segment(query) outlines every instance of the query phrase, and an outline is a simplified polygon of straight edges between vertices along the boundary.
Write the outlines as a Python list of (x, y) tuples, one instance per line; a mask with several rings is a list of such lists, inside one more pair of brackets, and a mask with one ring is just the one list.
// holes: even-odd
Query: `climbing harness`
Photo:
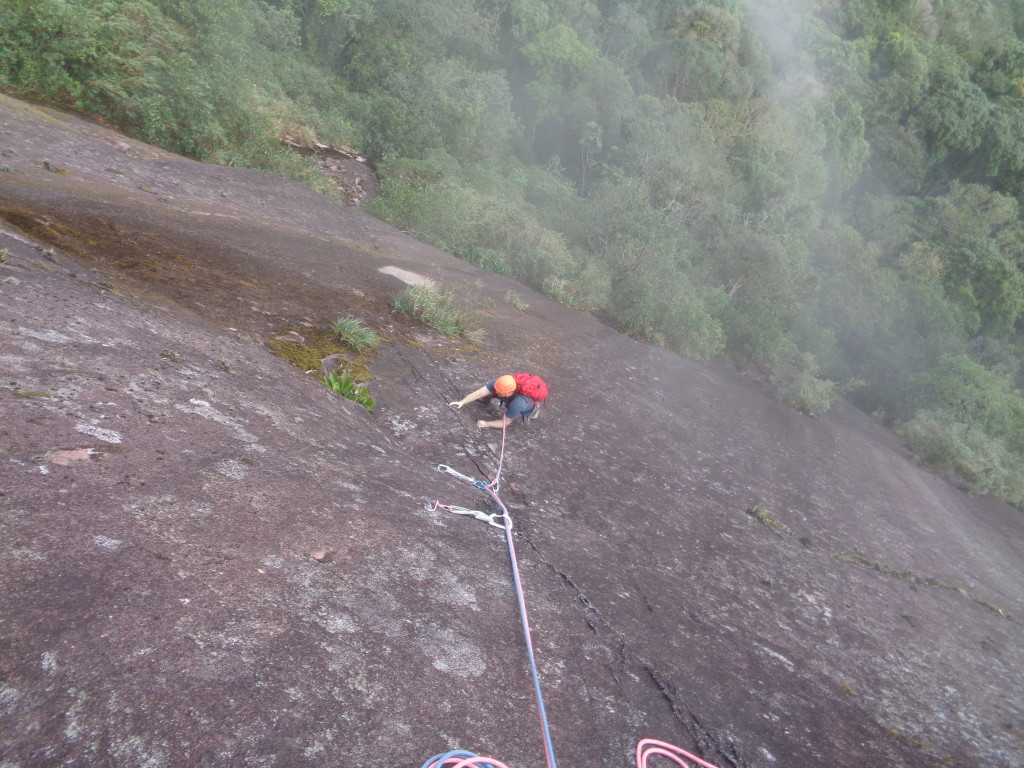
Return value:
[[(548, 768), (557, 768), (551, 738), (532, 642), (524, 595), (513, 538), (513, 521), (507, 508), (498, 495), (505, 451), (507, 422), (503, 421), (501, 448), (495, 478), (489, 482), (472, 478), (444, 464), (439, 464), (435, 469), (449, 474), (488, 494), (501, 509), (501, 513), (488, 513), (436, 502), (424, 506), (429, 512), (439, 509), (461, 515), (473, 517), (505, 531), (523, 633), (533, 681)], [(673, 745), (651, 739), (644, 739), (638, 743), (636, 752), (637, 768), (647, 768), (647, 760), (653, 755), (663, 756), (682, 768), (719, 768)], [(479, 756), (463, 749), (436, 755), (424, 763), (422, 768), (509, 768), (505, 764), (493, 758)]]
[(543, 401), (536, 401), (532, 407), (522, 413), (520, 417), (525, 424), (528, 424), (540, 417)]

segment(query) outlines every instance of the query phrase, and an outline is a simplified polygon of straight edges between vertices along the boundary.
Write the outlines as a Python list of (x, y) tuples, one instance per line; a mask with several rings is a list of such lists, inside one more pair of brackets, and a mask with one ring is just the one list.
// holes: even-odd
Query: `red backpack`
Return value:
[(544, 401), (548, 395), (548, 385), (538, 376), (528, 373), (518, 373), (513, 375), (517, 386), (517, 391), (537, 403)]

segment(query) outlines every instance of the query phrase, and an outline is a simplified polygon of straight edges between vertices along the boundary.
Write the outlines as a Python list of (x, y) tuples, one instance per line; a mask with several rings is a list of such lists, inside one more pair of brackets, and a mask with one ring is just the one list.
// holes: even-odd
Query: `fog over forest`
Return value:
[(813, 416), (844, 396), (895, 430), (920, 461), (971, 490), (1024, 506), (1024, 398), (1021, 394), (1024, 297), (1024, 3), (1020, 0), (853, 0), (846, 2), (607, 0), (9, 0), (0, 6), (0, 85), (6, 93), (85, 111), (140, 139), (205, 161), (260, 169), (302, 181), (332, 196), (338, 193), (313, 163), (283, 146), (280, 139), (348, 147), (372, 159), (382, 178), (382, 193), (368, 208), (390, 224), (468, 261), (516, 278), (633, 336), (699, 360), (723, 358), (777, 381), (783, 402)]

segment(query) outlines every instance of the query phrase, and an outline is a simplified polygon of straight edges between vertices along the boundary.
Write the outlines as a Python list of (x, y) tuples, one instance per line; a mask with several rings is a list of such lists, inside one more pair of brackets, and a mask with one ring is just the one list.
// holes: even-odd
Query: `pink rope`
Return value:
[(540, 686), (539, 672), (536, 664), (525, 600), (512, 531), (511, 518), (505, 505), (495, 492), (488, 487), (486, 491), (498, 504), (504, 513), (506, 542), (508, 548), (526, 648), (535, 689), (535, 694), (545, 751), (545, 756), (548, 768), (556, 768), (555, 758), (546, 711)]
[[(636, 768), (648, 768), (648, 760), (655, 755), (664, 757), (680, 768), (718, 768), (718, 767), (674, 745), (654, 739), (642, 739), (636, 746)], [(422, 768), (443, 768), (450, 765), (454, 768), (510, 768), (494, 758), (479, 756), (463, 751), (458, 751), (444, 755), (437, 755), (422, 766)]]
[(637, 743), (636, 754), (636, 768), (647, 768), (647, 762), (650, 755), (660, 755), (667, 758), (682, 768), (692, 768), (686, 760), (704, 768), (718, 768), (718, 767), (701, 759), (678, 747), (668, 743), (652, 739), (644, 739)]
[(446, 765), (450, 765), (454, 768), (479, 768), (484, 765), (494, 768), (510, 768), (507, 765), (493, 758), (482, 756), (475, 756), (466, 758), (450, 757), (446, 760), (442, 762), (436, 761), (429, 763), (423, 768), (441, 768)]
[(500, 487), (500, 478), (503, 467), (506, 440), (507, 422), (504, 410), (502, 413), (502, 438), (498, 465), (495, 477), (488, 485), (496, 488)]
[[(503, 412), (502, 439), (497, 471), (494, 479), (482, 487), (501, 508), (504, 516), (506, 537), (527, 651), (533, 677), (548, 768), (556, 768), (552, 744), (535, 661), (525, 601), (512, 534), (511, 518), (506, 507), (497, 493), (504, 460), (507, 422)], [(642, 739), (636, 746), (636, 768), (647, 768), (650, 757), (656, 755), (666, 758), (681, 768), (720, 768), (674, 745), (654, 739)], [(441, 761), (441, 756), (425, 764), (422, 768), (443, 768), (447, 765), (457, 768), (509, 768), (506, 764), (489, 757), (473, 756), (467, 757), (450, 757)], [(452, 511), (450, 506), (435, 502), (436, 507)]]

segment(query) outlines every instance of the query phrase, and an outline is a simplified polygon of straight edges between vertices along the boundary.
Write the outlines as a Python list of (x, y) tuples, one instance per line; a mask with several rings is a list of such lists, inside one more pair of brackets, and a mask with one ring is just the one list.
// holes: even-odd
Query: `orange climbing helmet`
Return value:
[(516, 391), (517, 383), (512, 375), (501, 375), (495, 382), (494, 389), (496, 394), (502, 397), (507, 397), (511, 395)]

